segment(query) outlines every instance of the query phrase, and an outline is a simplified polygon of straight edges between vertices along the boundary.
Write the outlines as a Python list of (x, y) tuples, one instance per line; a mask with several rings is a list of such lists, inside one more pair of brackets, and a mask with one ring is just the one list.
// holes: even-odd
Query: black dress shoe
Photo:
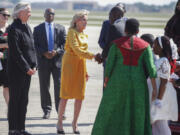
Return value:
[(78, 131), (73, 131), (74, 134), (80, 134), (80, 131), (76, 130)]
[(10, 131), (9, 131), (8, 135), (20, 135), (22, 134), (18, 131), (14, 130)]
[(49, 119), (50, 117), (50, 112), (45, 112), (43, 116), (43, 119)]
[(80, 132), (77, 128), (77, 126), (78, 125), (74, 126), (74, 122), (72, 122), (72, 127), (74, 135), (75, 134), (80, 134)]
[(57, 130), (57, 134), (65, 134), (64, 130), (60, 131), (61, 130)]
[(29, 133), (28, 132), (24, 130), (20, 132), (21, 134), (22, 135), (33, 135)]

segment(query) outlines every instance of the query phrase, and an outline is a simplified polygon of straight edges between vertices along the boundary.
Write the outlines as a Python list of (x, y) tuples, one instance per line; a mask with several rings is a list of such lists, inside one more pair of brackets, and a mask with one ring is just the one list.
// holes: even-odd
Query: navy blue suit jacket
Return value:
[[(34, 41), (37, 53), (38, 59), (38, 68), (42, 68), (48, 64), (49, 62), (49, 60), (44, 57), (43, 54), (46, 52), (48, 52), (48, 44), (46, 32), (45, 25), (45, 23), (42, 23), (34, 28), (34, 32), (33, 33), (34, 37)], [(54, 23), (54, 50), (56, 50), (58, 54), (59, 55), (57, 55), (51, 59), (56, 67), (59, 68), (61, 67), (61, 61), (64, 51), (64, 47), (66, 36), (65, 27), (61, 25), (57, 24)]]
[(125, 21), (118, 21), (118, 22), (111, 25), (111, 23), (109, 29), (107, 36), (107, 42), (102, 52), (102, 57), (104, 61), (108, 55), (108, 53), (112, 43), (112, 41), (122, 37), (125, 36), (125, 31), (124, 33), (125, 25)]
[(106, 44), (107, 44), (107, 38), (110, 25), (110, 24), (109, 20), (105, 20), (103, 23), (101, 30), (100, 35), (98, 42), (100, 47), (103, 49), (104, 49)]

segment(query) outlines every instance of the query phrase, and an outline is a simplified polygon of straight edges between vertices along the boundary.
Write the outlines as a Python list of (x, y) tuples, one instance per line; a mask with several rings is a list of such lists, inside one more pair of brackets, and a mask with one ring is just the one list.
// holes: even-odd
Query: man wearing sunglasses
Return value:
[(57, 113), (58, 111), (59, 100), (60, 86), (61, 66), (61, 61), (64, 51), (64, 47), (66, 34), (64, 26), (57, 24), (54, 23), (55, 12), (53, 8), (49, 8), (47, 9), (46, 9), (44, 14), (45, 20), (45, 22), (41, 23), (41, 24), (34, 28), (34, 41), (37, 52), (38, 62), (38, 70), (40, 86), (41, 104), (44, 113), (43, 118), (43, 119), (47, 119), (50, 117), (50, 113), (52, 109), (52, 105), (50, 91), (49, 93), (50, 83), (50, 75), (52, 74), (54, 85), (55, 105)]
[(8, 107), (9, 99), (9, 90), (8, 85), (7, 68), (7, 55), (8, 49), (7, 51), (8, 46), (7, 41), (7, 28), (8, 24), (7, 23), (9, 15), (10, 17), (8, 10), (4, 8), (0, 8), (0, 86), (3, 86), (3, 94), (5, 101)]

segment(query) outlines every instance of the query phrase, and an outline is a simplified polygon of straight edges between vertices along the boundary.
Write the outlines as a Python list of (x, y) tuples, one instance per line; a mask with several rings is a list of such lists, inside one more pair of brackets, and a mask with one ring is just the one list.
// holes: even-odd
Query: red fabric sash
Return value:
[(123, 37), (119, 39), (114, 41), (114, 42), (120, 50), (123, 56), (123, 63), (124, 65), (133, 66), (137, 66), (138, 64), (138, 63), (139, 58), (143, 52), (148, 46), (149, 44), (143, 40), (139, 38), (135, 37), (133, 39), (133, 48), (131, 48), (131, 38), (129, 37)]

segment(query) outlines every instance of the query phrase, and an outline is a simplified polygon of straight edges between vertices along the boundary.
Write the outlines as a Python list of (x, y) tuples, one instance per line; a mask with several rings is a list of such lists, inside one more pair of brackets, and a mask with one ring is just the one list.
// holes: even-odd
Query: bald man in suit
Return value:
[(64, 52), (64, 47), (66, 35), (65, 28), (64, 26), (54, 23), (53, 24), (55, 13), (54, 9), (49, 8), (47, 9), (46, 9), (44, 14), (45, 20), (45, 22), (39, 25), (34, 28), (34, 38), (35, 46), (37, 51), (38, 65), (38, 70), (40, 86), (41, 102), (41, 106), (44, 113), (43, 117), (44, 119), (48, 119), (50, 117), (50, 113), (52, 109), (51, 96), (49, 91), (50, 85), (50, 75), (52, 74), (54, 85), (54, 91), (55, 103), (56, 111), (58, 112), (59, 99), (60, 87), (61, 64), (61, 60)]

